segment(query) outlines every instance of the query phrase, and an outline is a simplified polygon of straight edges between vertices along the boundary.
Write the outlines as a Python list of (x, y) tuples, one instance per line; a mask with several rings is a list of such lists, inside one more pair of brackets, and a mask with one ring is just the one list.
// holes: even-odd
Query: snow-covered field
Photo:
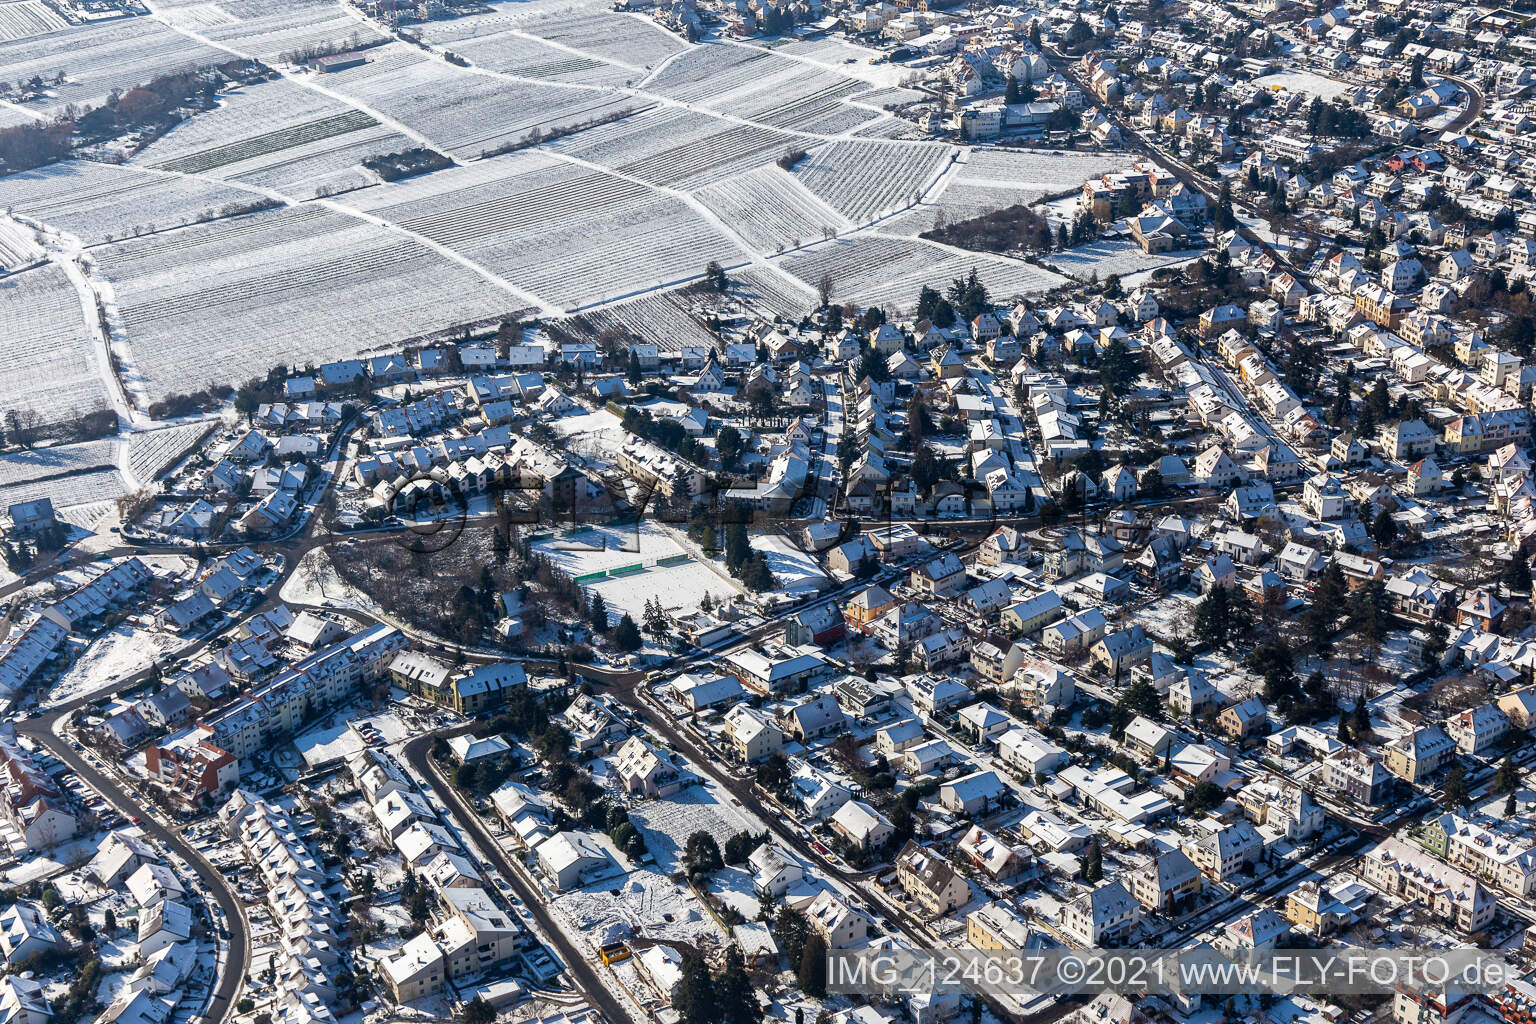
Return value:
[(0, 456), (0, 487), (9, 487), (53, 476), (81, 473), (116, 466), (117, 444), (109, 439), (30, 450), (13, 451)]
[(1253, 81), (1254, 85), (1261, 88), (1282, 88), (1291, 92), (1302, 92), (1330, 101), (1354, 88), (1348, 83), (1306, 71), (1290, 71), (1266, 75)]
[(35, 409), (49, 420), (58, 420), (76, 410), (85, 413), (107, 405), (104, 382), (79, 292), (64, 269), (48, 264), (0, 280), (0, 409)]
[(173, 635), (153, 629), (136, 628), (125, 624), (93, 640), (72, 666), (62, 674), (48, 696), (47, 704), (55, 705), (110, 687), (124, 677), (143, 670), (181, 645), (183, 641)]
[(69, 24), (41, 0), (12, 0), (0, 4), (0, 40), (10, 41), (50, 32), (65, 27)]
[(185, 122), (135, 156), (133, 164), (182, 173), (205, 174), (274, 189), (285, 194), (308, 198), (322, 189), (338, 190), (374, 183), (378, 179), (360, 166), (366, 156), (402, 151), (414, 145), (414, 141), (342, 101), (305, 89), (283, 78), (247, 86), (225, 95), (219, 108)]
[(963, 184), (974, 180), (978, 183), (1036, 190), (1044, 194), (1052, 194), (1078, 188), (1089, 178), (1097, 178), (1108, 172), (1126, 169), (1134, 162), (1128, 153), (1082, 153), (1062, 151), (986, 149), (975, 149), (970, 154), (968, 161), (955, 180)]
[(812, 287), (825, 274), (831, 276), (835, 301), (875, 304), (891, 309), (912, 309), (921, 287), (927, 285), (938, 287), (976, 268), (994, 299), (1041, 293), (1062, 284), (1064, 278), (1022, 261), (956, 250), (920, 240), (874, 235), (857, 235), (784, 256), (778, 264)]
[(1102, 239), (1078, 247), (1049, 254), (1043, 259), (1078, 281), (1085, 281), (1094, 276), (1101, 280), (1112, 274), (1124, 276), (1189, 261), (1203, 255), (1204, 249), (1165, 252), (1153, 254), (1145, 253), (1134, 241), (1127, 239)]
[(134, 168), (77, 160), (71, 160), (5, 178), (6, 203), (21, 215), (74, 236), (88, 246), (213, 219), (223, 208), (263, 201), (264, 197), (213, 182), (148, 173)]
[(492, 318), (517, 304), (470, 270), (447, 260), (423, 243), (345, 214), (312, 205), (277, 210), (104, 247), (93, 254), (101, 273), (112, 282), (137, 371), (151, 397), (202, 388), (211, 382), (236, 383), (265, 374), (274, 363), (302, 366), (353, 355), (409, 337), (442, 332), (464, 322)]
[(583, 169), (542, 153), (519, 153), (348, 196), (346, 202), (448, 247), (553, 304), (569, 309), (619, 298), (636, 291), (697, 276), (709, 261), (740, 262), (744, 254), (683, 201), (613, 174)]
[(180, 424), (160, 429), (134, 433), (129, 439), (129, 470), (140, 486), (147, 486), (178, 463), (217, 425), (215, 421), (204, 420)]
[(814, 150), (796, 166), (793, 172), (803, 185), (855, 223), (867, 223), (910, 205), (935, 181), (955, 151), (952, 147), (938, 144), (867, 141), (840, 141)]
[(753, 536), (751, 543), (752, 549), (764, 552), (770, 569), (780, 584), (778, 593), (794, 596), (832, 587), (831, 580), (822, 572), (813, 559), (785, 538), (777, 534)]
[[(78, 107), (102, 105), (114, 89), (125, 92), (160, 75), (187, 71), (229, 60), (229, 54), (191, 40), (151, 18), (114, 19), (0, 42), (0, 66), (7, 81), (25, 81), (39, 75), (50, 85), (46, 98), (26, 104), (27, 109), (50, 115), (73, 103)], [(52, 84), (62, 69), (66, 80), (58, 85)]]
[(734, 595), (740, 588), (694, 558), (671, 565), (657, 565), (658, 560), (675, 558), (689, 554), (665, 528), (649, 520), (643, 520), (636, 526), (602, 526), (571, 535), (563, 535), (535, 542), (532, 548), (549, 558), (554, 565), (576, 578), (635, 565), (644, 566), (640, 571), (582, 582), (587, 591), (601, 594), (613, 619), (626, 611), (640, 622), (647, 602), (654, 598), (667, 610), (695, 608), (707, 592), (717, 599)]
[(770, 163), (752, 172), (727, 179), (699, 191), (696, 197), (735, 229), (759, 253), (773, 253), (802, 246), (851, 227), (849, 220), (801, 185), (798, 179)]
[(684, 189), (697, 188), (764, 165), (771, 165), (796, 139), (770, 127), (733, 122), (695, 112), (666, 108), (656, 108), (585, 131), (552, 144), (552, 151), (595, 163), (653, 184)]
[(403, 43), (392, 43), (367, 51), (367, 64), (326, 76), (326, 87), (415, 131), (438, 149), (468, 158), (506, 143), (524, 139), (533, 128), (545, 132), (591, 121), (637, 105), (634, 100), (608, 91), (566, 88), (481, 75), (427, 55)]

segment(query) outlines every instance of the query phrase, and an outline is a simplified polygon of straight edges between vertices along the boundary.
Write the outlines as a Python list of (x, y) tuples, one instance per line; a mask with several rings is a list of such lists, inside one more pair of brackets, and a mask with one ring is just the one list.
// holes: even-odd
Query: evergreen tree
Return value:
[(600, 633), (606, 633), (609, 627), (608, 619), (605, 601), (601, 593), (594, 592), (589, 607), (589, 620), (592, 628)]
[(1387, 508), (1381, 508), (1372, 522), (1371, 533), (1373, 538), (1381, 548), (1390, 548), (1397, 536), (1397, 525)]
[(630, 613), (625, 612), (614, 630), (614, 641), (620, 650), (627, 653), (639, 650), (644, 645), (638, 628)]
[(727, 949), (724, 967), (715, 985), (716, 997), (720, 1024), (760, 1024), (763, 1015), (756, 993), (747, 973), (743, 956), (739, 946), (733, 943)]
[(1102, 866), (1102, 853), (1098, 844), (1094, 842), (1089, 848), (1084, 858), (1083, 865), (1083, 872), (1084, 880), (1090, 883), (1099, 882), (1103, 877)]
[(1455, 811), (1465, 807), (1470, 798), (1463, 768), (1459, 761), (1452, 764), (1446, 775), (1442, 789), (1441, 800), (1442, 808), (1447, 811)]
[(1370, 731), (1370, 718), (1364, 695), (1359, 695), (1357, 699), (1351, 714), (1351, 724), (1353, 734), (1358, 737), (1362, 737)]
[(785, 905), (780, 907), (774, 921), (774, 935), (776, 943), (788, 962), (799, 965), (809, 929), (803, 913)]
[(1495, 784), (1495, 792), (1513, 793), (1519, 782), (1519, 773), (1510, 754), (1506, 756), (1501, 763), (1496, 775)]
[(682, 979), (674, 1005), (683, 1024), (717, 1024), (718, 1020), (715, 991), (708, 967), (701, 954), (691, 951), (685, 953), (681, 967)]
[(1516, 793), (1512, 790), (1508, 795), (1503, 810), (1503, 816), (1506, 818), (1512, 818), (1517, 812), (1517, 806)]
[(803, 947), (797, 977), (801, 989), (809, 996), (819, 999), (826, 995), (827, 968), (826, 964), (827, 944), (819, 933), (812, 931), (807, 937)]
[(1512, 596), (1517, 593), (1530, 594), (1532, 589), (1532, 578), (1529, 562), (1517, 551), (1512, 556), (1501, 577), (1508, 594)]

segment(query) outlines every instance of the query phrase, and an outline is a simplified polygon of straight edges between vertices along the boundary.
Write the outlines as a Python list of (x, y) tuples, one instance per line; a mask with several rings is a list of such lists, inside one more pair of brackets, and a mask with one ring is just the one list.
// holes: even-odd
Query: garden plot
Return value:
[(869, 141), (841, 141), (815, 149), (796, 166), (794, 173), (804, 186), (856, 223), (865, 223), (910, 205), (942, 172), (954, 151), (951, 147), (931, 144)]
[(88, 246), (214, 219), (221, 211), (232, 212), (256, 202), (267, 202), (261, 196), (215, 183), (154, 174), (128, 167), (71, 160), (3, 178), (7, 204), (17, 213), (74, 236)]
[(802, 186), (794, 176), (771, 164), (755, 171), (719, 182), (697, 192), (696, 197), (732, 227), (759, 253), (772, 253), (795, 248), (845, 230), (852, 226), (848, 220)]
[(140, 17), (119, 19), (83, 27), (72, 27), (0, 44), (0, 81), (22, 81), (39, 75), (50, 84), (61, 70), (66, 82), (50, 87), (47, 99), (26, 106), (41, 113), (61, 112), (68, 104), (100, 106), (113, 90), (127, 91), (158, 76), (224, 63), (231, 59), (227, 53), (193, 41), (154, 20)]
[(282, 209), (98, 249), (97, 265), (115, 288), (118, 309), (144, 389), (152, 397), (263, 375), (274, 364), (302, 365), (351, 356), (499, 315), (518, 304), (515, 298), (424, 244), (334, 210), (308, 206)]
[(1127, 153), (1081, 153), (1050, 151), (1014, 151), (998, 149), (973, 149), (957, 180), (958, 184), (999, 186), (1036, 191), (1042, 196), (1080, 189), (1084, 181), (1111, 172), (1128, 169), (1134, 159)]
[(696, 188), (766, 164), (779, 156), (795, 142), (794, 137), (768, 128), (734, 123), (692, 112), (669, 109), (655, 109), (577, 134), (554, 144), (552, 149), (659, 185), (684, 189)]
[(570, 934), (578, 935), (594, 952), (605, 943), (638, 936), (662, 942), (723, 944), (727, 935), (689, 889), (673, 882), (667, 873), (640, 868), (581, 889), (555, 895), (550, 904), (568, 922)]
[(643, 185), (599, 172), (588, 172), (541, 153), (522, 153), (354, 194), (349, 202), (463, 253), (511, 281), (568, 310), (619, 299), (636, 292), (697, 277), (711, 259), (728, 265), (742, 261), (743, 253), (682, 200), (660, 194)]
[(1148, 254), (1129, 238), (1112, 239), (1107, 238), (1050, 254), (1046, 260), (1067, 275), (1079, 281), (1085, 281), (1095, 277), (1100, 281), (1112, 274), (1124, 276), (1189, 261), (1202, 255), (1203, 249)]
[(51, 421), (107, 406), (103, 371), (78, 290), (63, 269), (49, 264), (0, 279), (0, 383), (0, 410), (33, 409)]
[(443, 150), (467, 157), (527, 138), (534, 129), (547, 132), (606, 117), (640, 105), (635, 99), (602, 91), (514, 82), (478, 74), (426, 56), (405, 44), (391, 44), (366, 51), (369, 59), (366, 65), (326, 76), (327, 87), (411, 127)]
[(708, 832), (723, 850), (729, 839), (742, 832), (760, 834), (766, 830), (762, 823), (729, 803), (712, 783), (685, 788), (671, 798), (640, 803), (630, 809), (630, 818), (643, 833), (647, 850), (655, 856), (658, 870), (669, 873), (681, 867), (682, 853), (690, 836), (697, 831)]
[(18, 40), (68, 27), (69, 23), (40, 0), (10, 0), (10, 2), (0, 2), (0, 41)]
[(780, 265), (811, 286), (827, 275), (832, 279), (834, 299), (883, 306), (888, 310), (912, 308), (922, 285), (943, 286), (953, 278), (965, 275), (974, 266), (995, 301), (1041, 293), (1066, 282), (1062, 277), (1024, 262), (991, 255), (958, 251), (923, 241), (875, 235), (838, 239), (781, 258)]

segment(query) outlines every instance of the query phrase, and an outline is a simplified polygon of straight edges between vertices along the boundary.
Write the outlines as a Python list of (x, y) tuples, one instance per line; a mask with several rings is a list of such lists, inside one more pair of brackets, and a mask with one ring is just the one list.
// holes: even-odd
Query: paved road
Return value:
[(610, 1024), (620, 1024), (630, 1019), (630, 1015), (598, 975), (586, 952), (580, 949), (567, 933), (567, 925), (556, 920), (546, 903), (544, 894), (534, 889), (517, 869), (477, 812), (469, 806), (457, 789), (444, 779), (428, 754), (434, 739), (470, 728), (465, 726), (456, 730), (422, 735), (408, 742), (403, 751), (403, 758), (410, 767), (429, 783), (442, 802), (475, 837), (479, 845), (491, 862), (489, 866), (503, 876), (550, 939), (584, 997), (601, 1012)]
[[(191, 868), (220, 909), (229, 932), (228, 945), (213, 995), (203, 1015), (204, 1020), (216, 1024), (233, 1018), (237, 999), (247, 975), (251, 952), (249, 932), (242, 906), (219, 871), (175, 829), (162, 824), (147, 802), (122, 786), (115, 778), (99, 769), (53, 732), (54, 726), (86, 702), (74, 701), (43, 716), (17, 723), (18, 733), (28, 736), (55, 756), (99, 792), (107, 802), (128, 819), (140, 818), (139, 826), (145, 834), (179, 855)], [(216, 937), (215, 943), (227, 941)]]

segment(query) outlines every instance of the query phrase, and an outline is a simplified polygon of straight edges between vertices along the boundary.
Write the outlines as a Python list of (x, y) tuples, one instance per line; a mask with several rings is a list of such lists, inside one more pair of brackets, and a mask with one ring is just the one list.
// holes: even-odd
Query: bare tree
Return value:
[(834, 288), (834, 283), (831, 274), (827, 272), (822, 274), (817, 284), (817, 291), (820, 308), (825, 308), (830, 304)]

